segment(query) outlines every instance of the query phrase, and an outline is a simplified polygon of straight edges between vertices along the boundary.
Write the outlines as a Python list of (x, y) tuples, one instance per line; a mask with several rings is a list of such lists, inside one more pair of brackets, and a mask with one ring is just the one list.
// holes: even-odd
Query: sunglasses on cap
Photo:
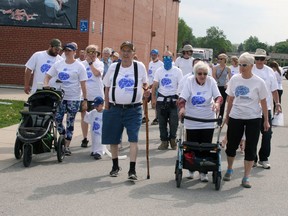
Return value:
[(96, 51), (90, 50), (92, 51), (87, 51), (87, 54), (97, 54), (97, 51)]
[(197, 75), (202, 76), (202, 75), (207, 76), (209, 74), (207, 73), (197, 73)]
[(246, 67), (250, 64), (239, 64), (240, 67)]
[(263, 57), (255, 57), (255, 60), (258, 61), (263, 61), (267, 58)]

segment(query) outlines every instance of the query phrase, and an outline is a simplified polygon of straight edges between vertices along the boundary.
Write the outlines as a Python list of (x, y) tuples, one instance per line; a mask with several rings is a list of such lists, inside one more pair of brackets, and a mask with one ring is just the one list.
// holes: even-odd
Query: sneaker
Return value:
[(137, 180), (137, 178), (136, 171), (129, 171), (128, 174), (128, 179), (131, 180)]
[[(146, 118), (144, 116), (142, 119), (142, 124), (146, 123)], [(148, 121), (149, 123), (149, 118)]]
[(67, 156), (71, 156), (72, 153), (71, 152), (69, 148), (70, 147), (66, 147), (64, 150), (64, 154)]
[(194, 172), (190, 171), (188, 171), (188, 175), (187, 178), (189, 179), (193, 179), (194, 177)]
[(95, 153), (94, 155), (94, 159), (97, 160), (98, 160), (102, 159), (101, 155), (99, 153)]
[(201, 182), (208, 182), (208, 175), (204, 173), (200, 173), (200, 178)]
[(253, 168), (257, 167), (257, 162), (254, 161), (252, 168), (253, 166)]
[(95, 154), (97, 154), (92, 152), (91, 151), (90, 156), (94, 157)]
[(110, 173), (110, 177), (117, 177), (120, 170), (120, 167), (119, 167), (115, 169), (112, 167), (112, 169)]
[(226, 172), (223, 178), (223, 181), (230, 181), (231, 179), (232, 173), (230, 173)]
[(86, 148), (88, 147), (88, 142), (90, 142), (86, 139), (88, 138), (85, 138), (82, 140), (81, 147)]
[(259, 165), (263, 166), (261, 167), (265, 169), (270, 169), (271, 167), (268, 161), (259, 161), (259, 163), (258, 161)]
[(161, 141), (161, 143), (158, 147), (158, 150), (167, 150), (168, 148), (168, 141)]
[(248, 177), (244, 177), (242, 180), (241, 185), (245, 188), (251, 188), (252, 186), (251, 185)]
[(157, 118), (156, 118), (152, 121), (151, 125), (158, 125), (159, 123)]

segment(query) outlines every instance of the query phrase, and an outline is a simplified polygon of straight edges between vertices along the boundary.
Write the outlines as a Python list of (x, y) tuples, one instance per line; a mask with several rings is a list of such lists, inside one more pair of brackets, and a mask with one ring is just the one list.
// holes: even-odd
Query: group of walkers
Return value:
[[(159, 125), (160, 143), (158, 150), (172, 149), (177, 150), (176, 136), (179, 119), (185, 115), (206, 119), (212, 119), (220, 115), (228, 126), (226, 150), (228, 168), (222, 180), (230, 181), (233, 175), (233, 162), (239, 145), (244, 136), (245, 140), (244, 176), (241, 183), (243, 187), (250, 188), (249, 174), (253, 166), (261, 165), (264, 169), (270, 169), (268, 158), (270, 157), (272, 132), (271, 127), (272, 112), (272, 101), (274, 102), (273, 115), (282, 112), (280, 102), (282, 92), (281, 75), (277, 62), (271, 62), (271, 68), (265, 65), (268, 57), (264, 49), (257, 49), (255, 54), (243, 53), (239, 58), (235, 56), (231, 57), (232, 67), (227, 67), (228, 57), (225, 53), (218, 54), (218, 64), (213, 66), (202, 60), (192, 58), (193, 49), (192, 45), (184, 45), (181, 55), (174, 62), (172, 53), (168, 50), (163, 52), (163, 61), (160, 60), (160, 52), (156, 49), (151, 50), (150, 54), (151, 60), (147, 71), (144, 64), (135, 58), (135, 48), (132, 42), (126, 41), (120, 45), (119, 54), (115, 53), (116, 61), (112, 62), (112, 50), (107, 47), (102, 50), (102, 59), (98, 58), (100, 54), (97, 45), (90, 45), (86, 47), (82, 60), (76, 60), (77, 44), (73, 41), (62, 46), (60, 39), (52, 39), (47, 50), (34, 53), (26, 64), (25, 77), (25, 93), (35, 92), (37, 88), (37, 83), (42, 82), (44, 87), (56, 87), (56, 80), (61, 82), (65, 95), (56, 113), (56, 119), (58, 132), (65, 136), (65, 155), (72, 155), (69, 147), (73, 136), (75, 116), (79, 110), (81, 114), (81, 125), (83, 137), (81, 147), (88, 147), (88, 124), (91, 124), (92, 156), (98, 161), (105, 153), (106, 145), (110, 145), (112, 164), (111, 177), (117, 177), (120, 170), (119, 161), (119, 145), (122, 141), (123, 130), (126, 129), (130, 146), (130, 164), (128, 174), (128, 179), (137, 180), (136, 167), (139, 132), (143, 120), (142, 115), (142, 102), (151, 100), (151, 105), (155, 110), (155, 118), (150, 125)], [(214, 123), (202, 123), (184, 119), (184, 124), (186, 131), (187, 141), (211, 143), (215, 126)], [(200, 173), (200, 181), (208, 182), (208, 173)], [(261, 132), (262, 140), (258, 159), (257, 150), (257, 144)], [(66, 128), (62, 123), (66, 112)], [(29, 84), (33, 73), (32, 91)], [(189, 171), (189, 177), (193, 179), (194, 173)], [(60, 57), (62, 47), (64, 55)], [(226, 99), (227, 106), (225, 111)]]

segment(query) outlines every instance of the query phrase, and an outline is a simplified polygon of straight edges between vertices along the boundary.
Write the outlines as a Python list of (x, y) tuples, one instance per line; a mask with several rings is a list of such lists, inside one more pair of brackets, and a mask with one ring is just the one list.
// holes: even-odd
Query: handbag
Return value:
[(277, 113), (279, 114), (275, 114), (273, 119), (272, 121), (272, 125), (275, 126), (284, 126), (284, 117), (283, 113)]

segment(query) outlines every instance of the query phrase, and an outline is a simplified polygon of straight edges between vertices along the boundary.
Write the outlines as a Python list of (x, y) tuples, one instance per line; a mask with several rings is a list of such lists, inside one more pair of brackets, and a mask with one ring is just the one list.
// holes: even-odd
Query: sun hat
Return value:
[(184, 46), (182, 50), (183, 51), (192, 51), (193, 53), (193, 47), (189, 44), (188, 44)]
[(129, 47), (133, 52), (135, 49), (135, 48), (133, 44), (134, 43), (131, 43), (130, 41), (126, 41), (122, 43), (120, 47), (121, 50), (123, 47)]

